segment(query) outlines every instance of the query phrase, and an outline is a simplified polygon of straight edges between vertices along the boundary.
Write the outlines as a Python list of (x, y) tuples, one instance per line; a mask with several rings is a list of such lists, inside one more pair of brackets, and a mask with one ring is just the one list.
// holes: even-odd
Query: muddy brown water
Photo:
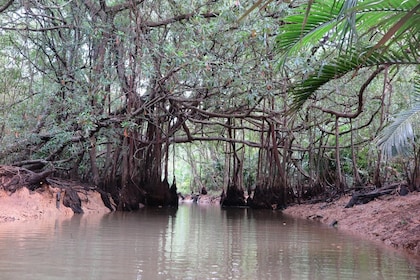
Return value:
[(60, 220), (47, 219), (27, 222), (0, 223), (0, 279), (125, 279), (297, 279), (420, 279), (420, 260), (411, 258), (398, 251), (349, 235), (315, 222), (291, 218), (278, 212), (243, 209), (223, 210), (216, 206), (181, 205), (178, 210), (160, 209), (145, 209), (130, 213), (112, 213), (105, 215), (82, 215)]

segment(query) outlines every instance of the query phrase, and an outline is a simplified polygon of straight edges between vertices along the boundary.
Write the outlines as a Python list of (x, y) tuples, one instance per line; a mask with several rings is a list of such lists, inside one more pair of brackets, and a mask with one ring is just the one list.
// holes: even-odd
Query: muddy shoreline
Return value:
[(416, 257), (420, 257), (420, 192), (413, 192), (405, 196), (391, 195), (383, 196), (363, 205), (356, 205), (351, 208), (345, 208), (351, 197), (347, 196), (343, 197), (336, 201), (328, 203), (304, 204), (288, 206), (282, 213), (298, 218), (302, 218), (317, 221), (344, 231), (375, 241), (381, 242), (389, 246), (408, 253)]

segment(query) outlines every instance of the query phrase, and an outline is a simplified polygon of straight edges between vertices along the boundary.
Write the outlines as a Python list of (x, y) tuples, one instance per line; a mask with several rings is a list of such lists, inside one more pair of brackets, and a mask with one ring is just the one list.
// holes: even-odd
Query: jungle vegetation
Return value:
[(204, 188), (210, 191), (223, 192), (224, 206), (249, 206), (257, 208), (284, 207), (292, 201), (317, 197), (330, 198), (358, 188), (373, 185), (377, 187), (394, 182), (404, 182), (412, 190), (420, 190), (420, 148), (417, 135), (420, 112), (420, 31), (420, 4), (415, 0), (364, 0), (284, 1), (208, 0), (188, 1), (166, 0), (89, 0), (73, 1), (51, 0), (0, 0), (0, 164), (23, 167), (36, 172), (52, 171), (55, 177), (88, 182), (111, 194), (120, 210), (134, 210), (141, 203), (148, 205), (177, 205), (176, 192), (197, 192)]

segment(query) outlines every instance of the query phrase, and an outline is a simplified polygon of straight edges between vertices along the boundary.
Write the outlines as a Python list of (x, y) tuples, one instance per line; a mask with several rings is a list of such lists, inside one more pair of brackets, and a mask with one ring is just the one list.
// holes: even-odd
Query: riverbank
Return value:
[[(350, 232), (369, 239), (382, 242), (389, 246), (406, 251), (420, 257), (420, 192), (414, 192), (405, 196), (389, 195), (381, 197), (363, 205), (357, 205), (351, 208), (344, 208), (351, 198), (347, 195), (336, 201), (328, 203), (302, 204), (289, 206), (283, 213), (294, 217), (313, 220), (335, 227), (339, 230)], [(0, 188), (0, 223), (7, 222), (33, 220), (47, 218), (63, 218), (75, 215), (72, 209), (64, 206), (62, 199), (57, 202), (57, 194), (61, 189), (45, 185), (39, 189), (31, 191), (24, 187), (17, 189), (13, 194)], [(85, 215), (110, 213), (110, 210), (104, 204), (98, 192), (90, 190), (79, 193)], [(199, 204), (206, 205), (214, 205), (218, 207), (219, 198), (207, 195), (200, 196), (196, 199)], [(187, 196), (183, 203), (193, 203), (195, 199)]]
[[(59, 218), (70, 217), (75, 215), (72, 209), (63, 205), (63, 199), (57, 200), (57, 195), (60, 191), (60, 189), (45, 185), (45, 186), (34, 191), (30, 191), (28, 188), (24, 187), (17, 189), (13, 194), (0, 188), (0, 223), (5, 222), (33, 220), (47, 218)], [(81, 200), (81, 206), (85, 214), (103, 214), (111, 212), (104, 204), (99, 193), (91, 190), (78, 193)], [(63, 197), (62, 192), (60, 197)]]
[(336, 201), (328, 203), (304, 204), (288, 206), (282, 213), (295, 217), (318, 221), (344, 231), (353, 233), (371, 240), (382, 242), (389, 246), (406, 251), (420, 257), (420, 192), (412, 192), (405, 196), (391, 195), (383, 196), (363, 205), (356, 205), (351, 208), (345, 208), (351, 197), (347, 195)]

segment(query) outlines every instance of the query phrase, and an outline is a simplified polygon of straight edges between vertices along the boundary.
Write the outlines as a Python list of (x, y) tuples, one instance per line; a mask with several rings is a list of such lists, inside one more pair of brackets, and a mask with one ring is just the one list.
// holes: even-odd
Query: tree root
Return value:
[[(105, 206), (109, 208), (112, 212), (115, 210), (109, 198), (109, 194), (101, 190), (94, 186), (87, 185), (83, 185), (78, 182), (49, 177), (54, 173), (54, 170), (47, 170), (37, 173), (21, 167), (0, 165), (0, 187), (7, 191), (11, 194), (24, 187), (28, 188), (29, 190), (34, 191), (44, 186), (44, 184), (60, 189), (59, 195), (57, 197), (57, 204), (59, 207), (59, 201), (63, 199), (63, 205), (72, 209), (74, 213), (80, 214), (84, 212), (81, 206), (81, 201), (78, 192), (96, 191), (100, 193)], [(64, 196), (60, 195), (64, 192)]]
[(54, 170), (46, 170), (40, 173), (36, 173), (27, 169), (18, 167), (0, 165), (0, 171), (1, 183), (0, 187), (9, 192), (13, 193), (17, 190), (23, 187), (26, 187), (31, 190), (34, 190), (39, 187), (44, 183), (48, 176), (54, 173)]

